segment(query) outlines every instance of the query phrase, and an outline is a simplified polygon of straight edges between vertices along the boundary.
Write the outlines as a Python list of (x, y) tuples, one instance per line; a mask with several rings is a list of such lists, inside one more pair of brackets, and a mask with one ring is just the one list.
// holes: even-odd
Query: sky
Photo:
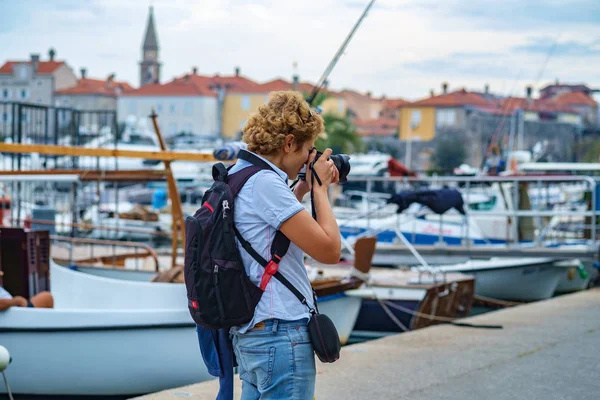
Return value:
[[(105, 78), (111, 73), (135, 86), (139, 85), (139, 61), (149, 5), (153, 5), (162, 65), (161, 82), (186, 74), (195, 66), (201, 74), (232, 74), (236, 66), (244, 75), (261, 83), (278, 77), (289, 79), (296, 71), (302, 80), (317, 81), (369, 0), (0, 0), (0, 61), (29, 58), (31, 53), (39, 53), (44, 61), (51, 46), (56, 50), (58, 59), (65, 60), (79, 76), (80, 67), (86, 67), (89, 77)], [(451, 91), (463, 88), (481, 91), (487, 83), (493, 93), (523, 96), (527, 84), (537, 89), (557, 80), (567, 83), (584, 83), (600, 89), (600, 0), (377, 0), (330, 76), (330, 87), (337, 90), (346, 89), (412, 100), (427, 97), (431, 90), (439, 94), (442, 82), (447, 82)]]

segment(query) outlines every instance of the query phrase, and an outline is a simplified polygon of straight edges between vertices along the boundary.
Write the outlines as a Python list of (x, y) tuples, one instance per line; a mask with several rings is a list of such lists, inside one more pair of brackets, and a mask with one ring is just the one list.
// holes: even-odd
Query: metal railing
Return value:
[[(527, 228), (522, 225), (527, 217), (533, 224), (533, 239), (526, 241), (541, 246), (543, 241), (550, 239), (585, 239), (595, 242), (600, 238), (598, 234), (600, 212), (598, 201), (600, 196), (597, 179), (586, 176), (533, 176), (475, 177), (439, 176), (441, 177), (349, 177), (350, 186), (356, 192), (357, 183), (361, 183), (367, 199), (376, 194), (372, 188), (377, 185), (390, 195), (403, 190), (416, 190), (420, 188), (434, 189), (445, 187), (455, 188), (461, 192), (465, 203), (466, 213), (463, 224), (466, 232), (461, 239), (461, 245), (471, 246), (471, 226), (476, 226), (478, 219), (490, 217), (504, 218), (511, 233), (506, 239), (506, 246), (520, 245), (520, 234)], [(456, 224), (456, 218), (450, 222), (441, 215), (437, 215), (425, 208), (420, 209), (420, 215), (410, 215), (405, 211), (399, 215), (395, 225), (386, 227), (376, 226), (382, 219), (373, 217), (373, 212), (381, 207), (368, 202), (367, 213), (356, 215), (366, 220), (367, 235), (385, 229), (395, 231), (402, 223), (407, 224), (401, 218), (414, 218), (436, 215), (438, 226), (438, 246), (448, 245), (444, 240), (444, 227), (448, 224)], [(481, 194), (490, 193), (497, 197), (496, 202), (503, 201), (502, 206), (489, 210), (469, 209), (477, 191)], [(563, 235), (549, 223), (553, 220), (562, 217), (583, 221), (575, 234)], [(550, 196), (551, 191), (561, 194), (561, 190), (578, 185), (581, 191), (580, 197), (576, 202), (562, 201), (551, 201)], [(538, 195), (534, 205), (529, 200), (529, 193), (526, 189), (533, 189)], [(402, 231), (412, 243), (419, 232)], [(579, 209), (563, 209), (568, 204), (577, 204)]]

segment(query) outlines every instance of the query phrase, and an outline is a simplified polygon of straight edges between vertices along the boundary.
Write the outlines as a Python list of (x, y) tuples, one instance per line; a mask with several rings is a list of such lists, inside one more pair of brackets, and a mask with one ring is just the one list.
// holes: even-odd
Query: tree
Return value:
[(325, 125), (325, 137), (319, 137), (316, 142), (315, 146), (321, 150), (330, 147), (334, 153), (347, 153), (360, 152), (362, 149), (362, 142), (352, 122), (347, 117), (343, 117), (332, 113), (325, 113), (323, 117)]
[(437, 138), (434, 153), (432, 157), (432, 161), (436, 169), (443, 172), (451, 171), (465, 161), (466, 155), (465, 144), (463, 140), (451, 137), (447, 137), (443, 138)]
[[(362, 149), (362, 141), (355, 128), (348, 116), (341, 116), (335, 113), (328, 112), (321, 115), (323, 116), (325, 127), (325, 137), (319, 137), (314, 145), (322, 151), (326, 148), (331, 148), (334, 154), (360, 152)], [(330, 95), (322, 90), (317, 95), (312, 103), (312, 107), (319, 107)], [(303, 93), (306, 100), (310, 97), (311, 93)]]

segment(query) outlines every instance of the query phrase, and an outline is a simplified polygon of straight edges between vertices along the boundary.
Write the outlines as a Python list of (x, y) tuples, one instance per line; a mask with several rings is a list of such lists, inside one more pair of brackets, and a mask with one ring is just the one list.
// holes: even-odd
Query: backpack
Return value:
[[(187, 217), (185, 221), (186, 237), (184, 267), (184, 277), (188, 300), (188, 308), (193, 319), (196, 323), (208, 329), (219, 329), (242, 325), (250, 321), (253, 317), (255, 309), (270, 278), (274, 276), (281, 281), (288, 281), (277, 271), (278, 264), (287, 251), (290, 241), (278, 230), (271, 248), (271, 261), (267, 261), (253, 249), (249, 242), (245, 241), (234, 225), (234, 200), (243, 186), (251, 176), (264, 169), (272, 169), (267, 163), (250, 153), (243, 150), (239, 157), (249, 161), (253, 164), (231, 175), (222, 163), (214, 164), (212, 172), (214, 183), (203, 195), (201, 206), (193, 216)], [(247, 275), (235, 240), (236, 236), (247, 252), (265, 268), (260, 287), (256, 286)]]

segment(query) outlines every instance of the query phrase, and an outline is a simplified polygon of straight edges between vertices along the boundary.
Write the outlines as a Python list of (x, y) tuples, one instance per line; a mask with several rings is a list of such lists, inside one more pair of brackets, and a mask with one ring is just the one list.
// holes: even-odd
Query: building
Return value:
[[(262, 84), (257, 83), (241, 76), (237, 67), (234, 77), (218, 77), (215, 82), (222, 82), (218, 88), (224, 88), (223, 97), (222, 128), (223, 136), (227, 138), (235, 138), (239, 136), (250, 114), (258, 110), (259, 106), (268, 102), (269, 94), (274, 91), (289, 90), (296, 90), (308, 96), (312, 93), (315, 87), (312, 83), (300, 82), (296, 75), (291, 82), (278, 78)], [(323, 88), (322, 92), (327, 95), (320, 105), (323, 113), (333, 113), (339, 115), (345, 115), (346, 111), (345, 100), (339, 93)], [(215, 87), (214, 82), (211, 87)]]
[(183, 133), (212, 137), (217, 137), (219, 132), (218, 121), (218, 94), (206, 86), (204, 81), (195, 78), (188, 74), (183, 77), (175, 79), (165, 84), (155, 83), (145, 85), (135, 90), (123, 92), (119, 97), (117, 106), (119, 122), (135, 123), (140, 130), (151, 129), (149, 117), (154, 109), (158, 115), (159, 125), (164, 136), (171, 137)]
[(349, 116), (354, 119), (355, 118), (364, 121), (380, 118), (382, 112), (385, 106), (381, 99), (373, 98), (370, 92), (364, 94), (351, 90), (344, 90), (339, 93), (344, 99)]
[(399, 125), (401, 110), (402, 107), (410, 103), (403, 99), (390, 99), (382, 98), (382, 108), (380, 112), (380, 117), (386, 119), (392, 119), (397, 121), (397, 126)]
[(97, 79), (87, 78), (86, 68), (81, 68), (81, 77), (74, 86), (55, 91), (55, 104), (62, 107), (71, 108), (86, 111), (99, 111), (103, 110), (110, 111), (117, 111), (117, 99), (121, 94), (135, 90), (126, 82), (120, 82), (114, 79), (116, 75), (112, 74), (106, 79)]
[(148, 19), (142, 47), (142, 60), (140, 63), (140, 87), (148, 84), (159, 83), (160, 81), (160, 74), (161, 64), (159, 61), (159, 48), (153, 13), (153, 7), (150, 7)]
[(592, 132), (600, 132), (600, 119), (598, 103), (593, 96), (600, 92), (600, 90), (594, 90), (583, 84), (560, 84), (558, 81), (554, 84), (548, 85), (540, 90), (540, 98), (556, 105), (570, 108), (576, 111), (582, 118), (582, 123), (585, 131)]
[(30, 60), (8, 61), (3, 64), (0, 68), (0, 101), (31, 103), (45, 105), (54, 105), (54, 92), (76, 85), (77, 78), (73, 71), (64, 61), (55, 60), (56, 53), (54, 49), (50, 49), (48, 53), (48, 60), (41, 60), (39, 54), (31, 54)]
[(545, 100), (551, 99), (558, 95), (565, 93), (581, 92), (588, 96), (594, 91), (586, 85), (582, 84), (561, 84), (558, 80), (553, 84), (548, 85), (541, 89), (540, 90), (540, 99)]
[(447, 85), (444, 84), (442, 94), (411, 103), (400, 106), (401, 108), (400, 119), (400, 139), (404, 141), (410, 140), (423, 141), (427, 142), (433, 140), (436, 136), (436, 132), (442, 129), (457, 130), (466, 128), (467, 114), (470, 109), (476, 107), (486, 107), (493, 104), (480, 95), (469, 92), (463, 89), (452, 92), (447, 92)]
[(385, 118), (381, 118), (368, 120), (365, 121), (356, 119), (354, 122), (358, 134), (367, 142), (374, 139), (386, 138), (390, 139), (398, 137), (398, 119), (394, 118)]

